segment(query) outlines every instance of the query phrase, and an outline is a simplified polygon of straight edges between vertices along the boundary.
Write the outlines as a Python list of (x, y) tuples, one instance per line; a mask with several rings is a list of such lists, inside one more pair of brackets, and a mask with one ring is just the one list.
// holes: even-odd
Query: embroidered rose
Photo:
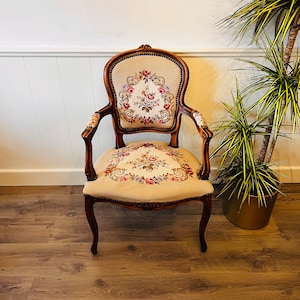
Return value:
[(157, 157), (153, 156), (149, 156), (148, 159), (150, 161), (156, 161), (157, 159)]
[(131, 154), (128, 152), (121, 152), (121, 155), (119, 156), (124, 157), (128, 156)]
[(150, 74), (150, 72), (146, 70), (143, 70), (141, 73), (144, 77), (148, 77)]
[(144, 118), (143, 121), (144, 124), (150, 124), (151, 122), (151, 120), (149, 116), (148, 118)]
[(132, 94), (134, 92), (134, 88), (131, 86), (130, 86), (126, 89), (127, 93)]
[(153, 100), (155, 98), (154, 93), (149, 93), (147, 96), (148, 101), (149, 100)]
[(151, 184), (149, 185), (155, 184), (155, 180), (154, 182), (153, 178), (145, 178), (145, 183), (147, 184)]
[(124, 108), (126, 109), (130, 108), (130, 104), (128, 102), (124, 102), (123, 105)]
[(166, 92), (166, 91), (163, 87), (159, 87), (158, 90), (160, 94), (165, 94)]
[(179, 178), (174, 176), (170, 176), (170, 180), (174, 182), (178, 182), (181, 180)]
[(180, 166), (185, 170), (185, 171), (187, 175), (193, 176), (192, 175), (195, 173), (193, 171), (188, 164), (184, 163)]
[(112, 172), (115, 167), (115, 165), (111, 163), (106, 167), (106, 168), (104, 172), (106, 175), (111, 174), (109, 173), (113, 173)]
[(123, 176), (119, 177), (119, 179), (121, 182), (125, 182), (129, 180), (128, 179), (126, 176)]

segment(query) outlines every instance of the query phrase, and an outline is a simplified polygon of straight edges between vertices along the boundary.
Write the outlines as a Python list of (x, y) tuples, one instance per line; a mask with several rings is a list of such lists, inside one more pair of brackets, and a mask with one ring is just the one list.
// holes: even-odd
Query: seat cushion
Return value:
[(169, 202), (174, 202), (188, 198), (199, 197), (213, 192), (213, 187), (209, 180), (199, 180), (197, 175), (201, 166), (197, 158), (184, 148), (177, 148), (169, 147), (166, 142), (150, 141), (139, 141), (128, 143), (125, 147), (118, 149), (111, 149), (104, 153), (95, 164), (95, 168), (98, 178), (94, 181), (86, 182), (83, 192), (84, 194), (99, 198), (107, 198), (125, 202), (145, 203), (146, 202), (154, 203)]

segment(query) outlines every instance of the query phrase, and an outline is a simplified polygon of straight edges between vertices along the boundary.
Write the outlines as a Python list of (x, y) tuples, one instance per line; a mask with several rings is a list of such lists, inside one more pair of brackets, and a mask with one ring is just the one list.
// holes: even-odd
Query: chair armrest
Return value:
[(197, 127), (207, 127), (207, 125), (206, 121), (203, 116), (202, 114), (197, 111), (193, 111), (192, 113), (192, 117), (196, 123)]
[(86, 148), (85, 161), (85, 173), (88, 181), (92, 181), (96, 179), (97, 177), (96, 171), (95, 171), (93, 163), (93, 154), (92, 141), (93, 137), (97, 130), (99, 124), (102, 118), (107, 115), (112, 113), (112, 108), (110, 104), (109, 104), (98, 111), (97, 111), (91, 116), (89, 121), (86, 127), (82, 133), (81, 135), (84, 140)]
[(94, 134), (97, 128), (100, 121), (100, 113), (98, 112), (94, 112), (96, 113), (93, 113), (89, 120), (89, 121), (81, 135), (83, 139), (87, 139), (92, 133)]
[(204, 180), (209, 180), (210, 168), (209, 147), (210, 141), (213, 136), (213, 134), (209, 129), (205, 120), (202, 114), (201, 115), (198, 111), (192, 110), (191, 112), (190, 110), (190, 115), (197, 127), (199, 133), (203, 139), (202, 148), (202, 160), (201, 169), (199, 173), (199, 177)]
[(81, 135), (84, 140), (86, 148), (85, 159), (85, 174), (87, 178), (88, 181), (92, 181), (96, 179), (97, 175), (93, 165), (93, 156), (92, 139), (98, 127), (101, 117), (100, 113), (99, 112), (95, 112), (90, 118), (90, 119), (87, 125)]

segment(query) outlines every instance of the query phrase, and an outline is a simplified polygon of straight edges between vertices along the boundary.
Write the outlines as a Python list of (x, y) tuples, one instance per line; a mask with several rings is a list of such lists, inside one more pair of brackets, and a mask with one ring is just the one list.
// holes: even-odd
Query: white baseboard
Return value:
[[(274, 170), (277, 174), (279, 178), (280, 182), (285, 183), (299, 183), (300, 181), (300, 166), (295, 167), (291, 166), (278, 166), (275, 168), (273, 168)], [(216, 168), (212, 168), (211, 173), (210, 179), (213, 180), (216, 178)]]
[[(18, 186), (51, 185), (83, 185), (86, 180), (83, 169), (14, 169), (10, 170), (0, 170), (0, 186)], [(280, 166), (276, 168), (276, 170), (280, 176), (278, 177), (282, 183), (300, 183), (300, 167)], [(212, 181), (215, 178), (216, 170), (217, 169), (213, 168), (211, 173), (211, 177)]]
[(298, 166), (278, 166), (273, 168), (277, 173), (279, 178), (280, 182), (285, 183), (299, 183), (300, 181), (300, 167)]
[(10, 170), (0, 170), (0, 186), (23, 186), (46, 185), (83, 185), (86, 180), (83, 169), (14, 169)]

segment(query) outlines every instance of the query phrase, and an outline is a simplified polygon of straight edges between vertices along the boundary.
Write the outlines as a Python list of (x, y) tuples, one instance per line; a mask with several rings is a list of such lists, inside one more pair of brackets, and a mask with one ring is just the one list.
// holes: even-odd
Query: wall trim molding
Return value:
[[(90, 48), (38, 48), (18, 48), (10, 49), (0, 48), (0, 57), (110, 57), (126, 49), (112, 49)], [(183, 57), (250, 57), (259, 57), (263, 56), (263, 51), (258, 48), (252, 48), (223, 48), (201, 49), (179, 49), (165, 48)]]
[[(281, 183), (299, 183), (300, 181), (300, 166), (274, 166), (273, 169), (276, 172)], [(212, 181), (215, 177), (216, 179), (216, 173), (217, 169), (216, 167), (212, 167), (211, 170), (211, 175), (210, 177)]]
[[(83, 168), (76, 168), (72, 169), (4, 169), (0, 170), (0, 186), (22, 186), (55, 185), (82, 185), (85, 183), (86, 179)], [(296, 183), (300, 182), (300, 166), (277, 166), (276, 171), (280, 174), (279, 178), (282, 183)], [(216, 172), (216, 168), (212, 168), (211, 180), (215, 177)]]
[(0, 186), (23, 186), (46, 185), (83, 185), (86, 180), (84, 173), (84, 169), (79, 169), (73, 168), (75, 169), (4, 169), (0, 170)]

